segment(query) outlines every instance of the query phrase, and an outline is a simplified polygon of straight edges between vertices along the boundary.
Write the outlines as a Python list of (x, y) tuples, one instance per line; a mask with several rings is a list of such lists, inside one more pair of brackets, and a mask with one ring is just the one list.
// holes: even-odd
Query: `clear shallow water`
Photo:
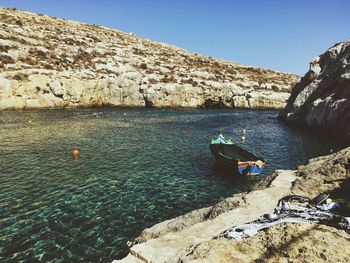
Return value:
[[(237, 192), (244, 191), (252, 181), (233, 181), (229, 178), (212, 174), (213, 159), (210, 153), (208, 142), (220, 130), (240, 144), (267, 158), (266, 175), (277, 169), (294, 169), (300, 164), (312, 157), (328, 153), (332, 149), (336, 150), (344, 145), (329, 138), (305, 131), (292, 129), (276, 119), (277, 111), (228, 110), (205, 110), (199, 109), (185, 110), (105, 109), (79, 109), (74, 110), (24, 111), (4, 111), (0, 113), (0, 261), (9, 262), (27, 261), (56, 262), (107, 262), (125, 255), (127, 250), (126, 242), (135, 238), (143, 229), (161, 221), (183, 214), (191, 210), (211, 205)], [(81, 158), (74, 160), (70, 154), (74, 146), (80, 150)], [(246, 129), (247, 142), (243, 143), (238, 140), (242, 129)], [(100, 119), (92, 116), (93, 112), (102, 112)]]

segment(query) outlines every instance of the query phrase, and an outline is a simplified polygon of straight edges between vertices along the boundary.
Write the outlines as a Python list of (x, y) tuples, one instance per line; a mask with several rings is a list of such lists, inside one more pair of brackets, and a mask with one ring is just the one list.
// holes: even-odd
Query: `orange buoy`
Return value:
[(80, 154), (78, 149), (74, 149), (72, 152), (72, 156), (75, 158), (78, 158)]

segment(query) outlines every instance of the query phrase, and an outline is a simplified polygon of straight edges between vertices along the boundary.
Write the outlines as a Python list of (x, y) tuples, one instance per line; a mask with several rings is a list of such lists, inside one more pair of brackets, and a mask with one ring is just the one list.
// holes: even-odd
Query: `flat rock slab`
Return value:
[(292, 182), (296, 179), (295, 171), (277, 171), (278, 175), (267, 189), (255, 191), (249, 193), (245, 195), (246, 201), (244, 207), (239, 207), (225, 213), (221, 214), (214, 219), (195, 224), (178, 232), (168, 233), (155, 239), (148, 240), (147, 242), (135, 245), (130, 248), (130, 254), (125, 258), (121, 260), (115, 260), (114, 263), (123, 262), (139, 262), (138, 261), (151, 263), (170, 262), (180, 257), (183, 252), (203, 242), (209, 241), (223, 231), (235, 225), (246, 223), (255, 220), (263, 214), (272, 213), (277, 205), (279, 199), (291, 193)]

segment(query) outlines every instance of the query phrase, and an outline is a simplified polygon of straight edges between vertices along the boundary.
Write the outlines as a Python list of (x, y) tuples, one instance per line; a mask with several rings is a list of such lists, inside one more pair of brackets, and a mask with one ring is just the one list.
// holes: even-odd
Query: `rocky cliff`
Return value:
[(350, 244), (349, 233), (343, 230), (321, 224), (297, 223), (286, 223), (274, 226), (260, 232), (256, 235), (242, 240), (231, 240), (224, 238), (214, 238), (221, 232), (232, 226), (250, 222), (256, 219), (263, 214), (272, 213), (279, 199), (290, 194), (304, 195), (313, 198), (324, 192), (330, 193), (332, 198), (340, 203), (342, 209), (340, 213), (346, 216), (350, 215), (350, 206), (348, 192), (350, 184), (350, 147), (330, 155), (311, 159), (308, 164), (299, 166), (297, 171), (277, 171), (272, 177), (268, 177), (266, 181), (261, 183), (254, 191), (238, 194), (226, 199), (214, 206), (193, 211), (183, 216), (160, 223), (149, 229), (144, 230), (131, 248), (128, 257), (117, 262), (155, 262), (190, 262), (194, 263), (217, 262), (317, 262), (348, 262), (350, 252), (348, 248)]
[(231, 63), (192, 53), (176, 47), (148, 40), (131, 33), (126, 33), (96, 25), (90, 25), (12, 9), (0, 9), (0, 109), (17, 108), (84, 107), (101, 105), (124, 106), (173, 107), (218, 107), (261, 108), (280, 108), (284, 107), (292, 86), (300, 80), (295, 75)]
[(324, 53), (311, 61), (309, 70), (301, 80), (301, 82), (295, 86), (289, 99), (285, 109), (279, 115), (280, 118), (292, 123), (301, 123), (311, 127), (326, 129), (331, 131), (335, 134), (344, 135), (350, 139), (350, 39), (349, 40), (336, 44)]

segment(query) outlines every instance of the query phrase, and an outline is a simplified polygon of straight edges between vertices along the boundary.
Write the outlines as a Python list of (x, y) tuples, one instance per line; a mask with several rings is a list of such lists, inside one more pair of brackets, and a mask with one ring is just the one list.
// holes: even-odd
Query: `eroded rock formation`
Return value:
[(230, 63), (188, 52), (173, 46), (148, 40), (130, 33), (126, 33), (99, 26), (86, 24), (10, 9), (0, 9), (0, 109), (17, 108), (84, 107), (98, 105), (154, 107), (203, 107), (276, 108), (284, 107), (292, 86), (299, 81), (299, 77), (289, 74)]
[(329, 49), (323, 54), (311, 61), (309, 70), (293, 90), (285, 109), (279, 115), (280, 118), (292, 123), (301, 123), (310, 127), (326, 129), (336, 134), (345, 136), (350, 138), (350, 40), (348, 40), (337, 44)]

